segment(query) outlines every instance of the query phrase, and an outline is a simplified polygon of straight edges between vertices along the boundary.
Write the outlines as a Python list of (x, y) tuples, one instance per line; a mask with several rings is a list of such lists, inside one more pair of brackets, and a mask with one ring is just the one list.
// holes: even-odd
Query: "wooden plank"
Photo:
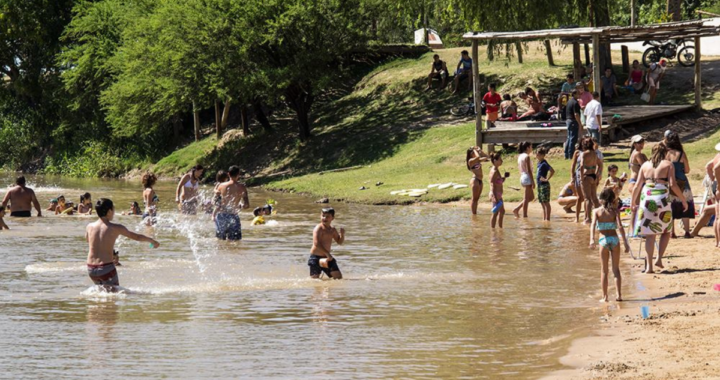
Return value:
[(476, 146), (481, 147), (483, 143), (482, 127), (481, 103), (482, 99), (479, 78), (479, 65), (478, 42), (477, 40), (473, 40), (472, 45), (472, 73), (473, 87), (474, 101), (476, 113), (475, 121), (476, 137)]
[(698, 111), (702, 108), (701, 89), (702, 82), (701, 79), (701, 40), (699, 37), (695, 37), (695, 61), (694, 74), (695, 96), (695, 106)]

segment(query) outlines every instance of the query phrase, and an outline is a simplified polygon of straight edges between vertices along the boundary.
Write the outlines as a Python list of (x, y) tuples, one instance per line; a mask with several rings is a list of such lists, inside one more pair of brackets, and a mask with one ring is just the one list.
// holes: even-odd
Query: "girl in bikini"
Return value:
[(503, 220), (505, 212), (502, 195), (503, 195), (503, 185), (505, 180), (510, 174), (506, 172), (503, 177), (500, 173), (500, 166), (503, 162), (500, 152), (490, 154), (490, 160), (493, 166), (490, 172), (490, 180), (491, 192), (489, 195), (493, 206), (492, 211), (491, 228), (495, 228), (496, 224), (501, 228), (503, 228)]
[(480, 147), (469, 147), (466, 154), (466, 163), (468, 170), (472, 172), (473, 176), (470, 183), (472, 193), (471, 210), (473, 215), (477, 215), (477, 208), (483, 187), (483, 182), (482, 162), (488, 161), (488, 155), (482, 151)]
[(592, 222), (590, 234), (590, 248), (595, 249), (595, 230), (597, 229), (601, 235), (598, 242), (600, 246), (601, 272), (601, 284), (603, 297), (600, 302), (608, 302), (608, 262), (611, 257), (612, 269), (614, 276), (617, 295), (615, 301), (622, 301), (621, 292), (621, 276), (619, 268), (620, 252), (620, 240), (617, 234), (617, 229), (619, 229), (624, 243), (625, 252), (629, 252), (629, 247), (621, 221), (620, 214), (617, 207), (617, 200), (613, 188), (605, 188), (600, 195), (600, 201), (602, 206), (593, 210), (592, 215)]
[(532, 164), (530, 156), (532, 152), (532, 143), (526, 141), (519, 143), (518, 151), (522, 153), (518, 157), (518, 166), (520, 174), (520, 182), (524, 189), (524, 199), (513, 211), (515, 218), (519, 218), (519, 211), (523, 209), (523, 218), (527, 218), (527, 212), (530, 201), (531, 203), (534, 199), (534, 195), (535, 183), (532, 172)]
[(582, 151), (579, 162), (581, 190), (585, 199), (585, 207), (586, 213), (585, 224), (590, 224), (590, 214), (589, 210), (599, 207), (600, 204), (597, 195), (597, 187), (599, 183), (598, 173), (599, 171), (599, 160), (595, 150), (593, 138), (584, 139), (581, 147)]
[(146, 173), (142, 178), (142, 183), (144, 187), (143, 196), (143, 201), (145, 206), (145, 210), (143, 214), (143, 218), (148, 226), (150, 226), (156, 223), (157, 209), (159, 199), (153, 188), (158, 178), (152, 173)]
[(176, 190), (176, 203), (178, 203), (180, 209), (183, 214), (194, 215), (197, 213), (199, 189), (199, 183), (204, 171), (203, 165), (195, 165), (188, 174), (187, 173), (181, 177)]

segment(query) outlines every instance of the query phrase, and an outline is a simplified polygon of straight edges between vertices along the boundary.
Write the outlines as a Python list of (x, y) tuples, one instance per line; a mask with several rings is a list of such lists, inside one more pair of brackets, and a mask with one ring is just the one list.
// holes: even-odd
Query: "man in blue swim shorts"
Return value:
[(248, 194), (246, 186), (238, 181), (240, 174), (240, 168), (237, 166), (231, 166), (228, 172), (230, 180), (218, 186), (217, 191), (220, 199), (213, 213), (213, 219), (216, 225), (216, 238), (223, 240), (241, 240), (242, 236), (240, 219), (238, 214), (242, 209), (246, 209), (250, 207)]

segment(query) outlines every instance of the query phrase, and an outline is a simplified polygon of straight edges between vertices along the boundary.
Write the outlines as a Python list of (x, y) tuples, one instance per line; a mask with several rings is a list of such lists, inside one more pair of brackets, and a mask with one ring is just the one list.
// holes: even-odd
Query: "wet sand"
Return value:
[[(720, 332), (720, 291), (713, 290), (713, 285), (720, 282), (720, 249), (713, 248), (714, 240), (712, 227), (705, 227), (696, 239), (671, 239), (664, 271), (650, 275), (641, 273), (643, 262), (631, 259), (629, 255), (622, 253), (625, 267), (631, 266), (631, 273), (623, 272), (623, 281), (633, 284), (631, 292), (623, 295), (625, 301), (599, 305), (598, 329), (589, 337), (578, 339), (573, 342), (567, 355), (561, 358), (561, 363), (571, 368), (551, 373), (546, 379), (720, 379), (720, 360), (717, 354), (717, 337)], [(650, 315), (648, 319), (641, 319), (640, 306), (649, 305)], [(630, 245), (636, 253), (640, 240), (633, 240)], [(610, 295), (614, 292), (611, 273)]]

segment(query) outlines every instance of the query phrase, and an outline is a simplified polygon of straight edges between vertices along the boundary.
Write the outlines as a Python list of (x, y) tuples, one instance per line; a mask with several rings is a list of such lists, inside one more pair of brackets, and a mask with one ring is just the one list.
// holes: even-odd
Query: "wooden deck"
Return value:
[[(557, 120), (553, 121), (530, 121), (520, 122), (496, 121), (496, 127), (482, 132), (484, 144), (516, 144), (523, 141), (529, 141), (535, 144), (540, 143), (564, 143), (567, 138), (567, 128), (564, 120)], [(615, 141), (616, 129), (626, 125), (663, 117), (693, 109), (694, 105), (638, 105), (634, 106), (613, 106), (604, 108), (604, 115), (602, 129), (602, 133), (608, 135), (610, 141)], [(613, 117), (617, 114), (621, 117)]]

